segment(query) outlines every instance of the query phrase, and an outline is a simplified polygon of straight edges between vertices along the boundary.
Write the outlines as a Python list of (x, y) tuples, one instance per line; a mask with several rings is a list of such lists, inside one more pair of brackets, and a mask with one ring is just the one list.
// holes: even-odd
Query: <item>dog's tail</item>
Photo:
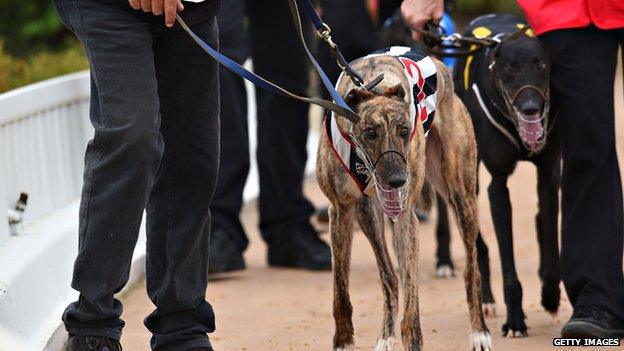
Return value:
[(436, 196), (432, 186), (429, 182), (425, 180), (419, 198), (416, 203), (415, 208), (423, 212), (430, 212), (433, 205), (434, 200)]

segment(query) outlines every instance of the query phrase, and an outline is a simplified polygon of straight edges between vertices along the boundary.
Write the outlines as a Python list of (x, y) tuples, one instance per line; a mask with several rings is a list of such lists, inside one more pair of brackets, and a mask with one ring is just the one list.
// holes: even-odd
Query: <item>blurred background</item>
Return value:
[[(61, 75), (86, 69), (88, 65), (79, 43), (59, 21), (51, 1), (45, 0), (14, 1), (10, 0), (0, 0), (0, 93), (31, 83)], [(457, 0), (456, 7), (453, 12), (453, 16), (460, 28), (469, 18), (482, 14), (492, 12), (506, 12), (521, 13), (514, 0)], [(375, 17), (376, 9), (376, 0), (369, 0), (371, 15)]]

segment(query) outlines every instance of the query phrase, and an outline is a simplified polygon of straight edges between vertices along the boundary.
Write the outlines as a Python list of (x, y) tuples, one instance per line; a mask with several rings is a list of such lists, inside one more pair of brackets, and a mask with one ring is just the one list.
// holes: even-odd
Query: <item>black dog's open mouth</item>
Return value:
[(545, 133), (543, 124), (544, 116), (538, 113), (528, 115), (521, 113), (517, 113), (517, 127), (519, 135), (525, 145), (529, 150), (534, 151), (540, 149), (543, 144), (543, 140)]

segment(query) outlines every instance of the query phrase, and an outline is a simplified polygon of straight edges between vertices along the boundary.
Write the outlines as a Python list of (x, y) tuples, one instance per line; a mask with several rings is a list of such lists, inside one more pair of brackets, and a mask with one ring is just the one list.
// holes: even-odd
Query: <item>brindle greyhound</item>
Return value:
[[(406, 351), (422, 350), (422, 342), (418, 302), (418, 256), (419, 222), (412, 209), (421, 195), (421, 189), (426, 179), (450, 203), (457, 217), (467, 259), (464, 275), (472, 332), (470, 338), (472, 350), (491, 350), (491, 340), (483, 315), (481, 304), (481, 286), (475, 244), (478, 231), (476, 197), (476, 144), (471, 121), (466, 109), (454, 92), (452, 78), (442, 63), (433, 59), (437, 83), (436, 114), (426, 140), (422, 122), (416, 122), (410, 139), (410, 106), (417, 97), (405, 93), (409, 86), (404, 73), (404, 65), (394, 56), (380, 55), (355, 60), (352, 67), (369, 82), (383, 73), (384, 78), (374, 92), (355, 87), (351, 81), (343, 77), (338, 82), (338, 91), (362, 119), (355, 124), (340, 118), (334, 118), (341, 133), (349, 136), (375, 162), (372, 176), (381, 186), (376, 189), (407, 187), (407, 211), (391, 213), (395, 218), (391, 225), (404, 298), (404, 315), (401, 324), (402, 342)], [(384, 233), (384, 213), (388, 214), (375, 197), (369, 197), (362, 192), (332, 147), (330, 131), (323, 134), (319, 145), (317, 163), (317, 178), (322, 190), (331, 202), (329, 210), (334, 276), (334, 297), (333, 312), (335, 320), (334, 350), (353, 350), (354, 342), (351, 305), (349, 295), (349, 277), (353, 222), (355, 219), (373, 248), (380, 274), (384, 299), (384, 313), (382, 330), (376, 347), (378, 351), (393, 351), (395, 343), (395, 321), (398, 310), (398, 282), (388, 251)]]
[[(520, 337), (528, 335), (524, 312), (522, 308), (522, 290), (515, 268), (512, 231), (512, 214), (506, 180), (513, 172), (518, 161), (530, 161), (537, 167), (539, 204), (536, 225), (540, 254), (539, 273), (542, 283), (541, 304), (549, 313), (556, 314), (560, 301), (560, 272), (558, 242), (558, 193), (560, 181), (561, 150), (556, 115), (548, 109), (549, 62), (547, 53), (536, 38), (516, 31), (526, 26), (524, 20), (512, 15), (491, 15), (478, 17), (470, 23), (465, 31), (466, 35), (487, 36), (501, 38), (501, 43), (492, 49), (483, 51), (473, 57), (458, 60), (453, 75), (457, 94), (467, 106), (473, 120), (480, 158), (493, 178), (487, 190), (502, 264), (505, 303), (507, 308), (507, 319), (502, 328), (504, 336)], [(477, 239), (478, 260), (483, 280), (483, 300), (486, 315), (495, 314), (494, 299), (491, 291), (488, 250), (480, 234)], [(444, 204), (439, 202), (438, 243), (438, 266), (452, 270), (453, 265), (450, 258), (448, 221)]]

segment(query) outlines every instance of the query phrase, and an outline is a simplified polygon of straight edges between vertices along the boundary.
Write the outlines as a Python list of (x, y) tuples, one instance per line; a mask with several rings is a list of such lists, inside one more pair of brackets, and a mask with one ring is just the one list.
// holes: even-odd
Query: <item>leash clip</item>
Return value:
[(323, 22), (322, 24), (323, 28), (318, 30), (317, 31), (317, 35), (327, 43), (329, 47), (333, 50), (337, 48), (337, 46), (333, 41), (332, 37), (331, 36), (331, 28), (327, 24)]

